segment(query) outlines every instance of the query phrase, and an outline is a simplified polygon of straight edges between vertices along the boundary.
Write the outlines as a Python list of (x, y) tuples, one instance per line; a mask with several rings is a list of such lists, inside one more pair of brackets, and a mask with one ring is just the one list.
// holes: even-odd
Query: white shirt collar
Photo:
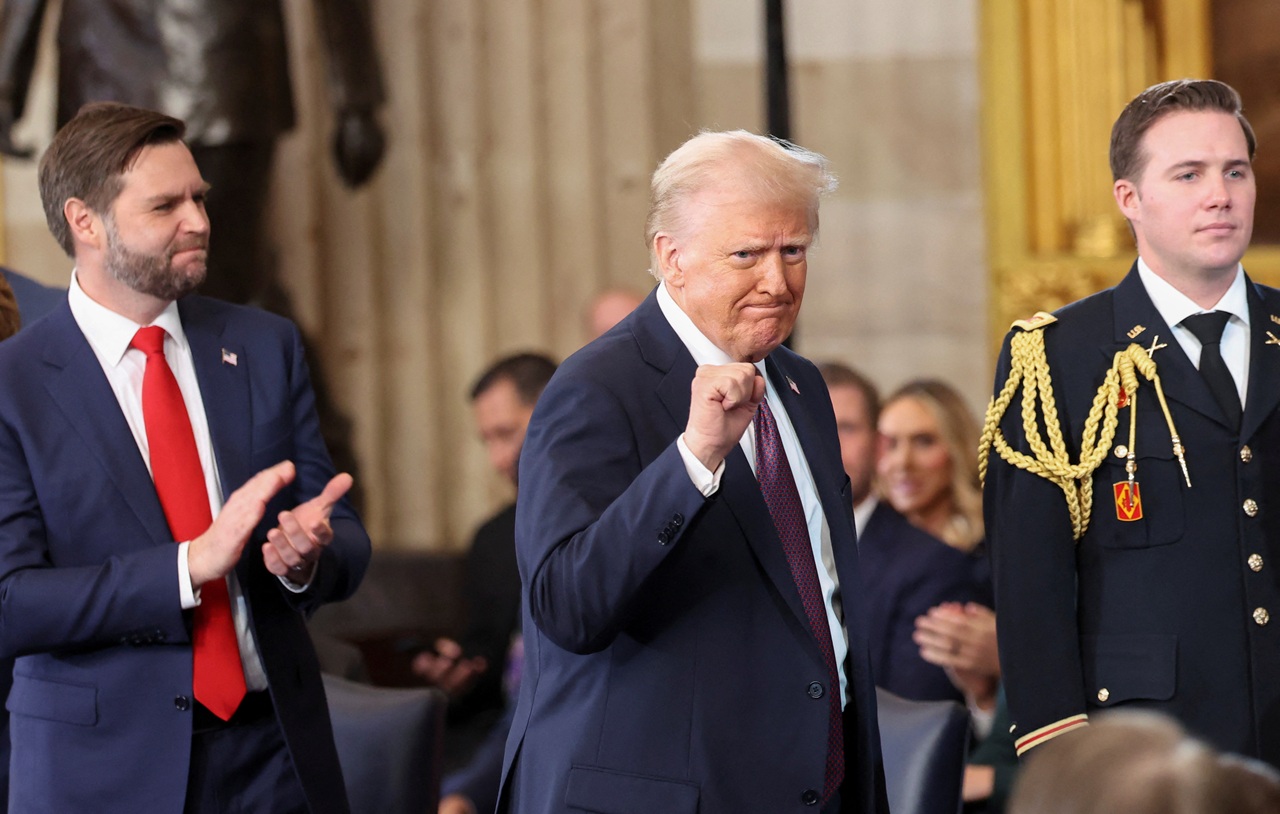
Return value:
[[(79, 285), (74, 269), (69, 286), (68, 299), (74, 319), (99, 358), (114, 366), (119, 364), (137, 331), (141, 326), (92, 299)], [(179, 348), (186, 349), (187, 343), (175, 301), (170, 302), (166, 308), (151, 324), (162, 327)]]
[[(665, 281), (658, 286), (657, 301), (664, 316), (681, 341), (689, 351), (697, 365), (721, 365), (732, 364), (737, 361), (707, 338), (675, 301), (666, 288)], [(754, 364), (768, 383), (768, 378), (765, 372), (765, 364), (763, 359)]]
[(1171, 327), (1178, 326), (1187, 316), (1215, 310), (1228, 312), (1247, 328), (1250, 324), (1246, 282), (1242, 266), (1238, 264), (1235, 277), (1230, 287), (1211, 309), (1202, 308), (1167, 281), (1158, 275), (1139, 256), (1138, 263), (1138, 273), (1149, 297), (1166, 324)]

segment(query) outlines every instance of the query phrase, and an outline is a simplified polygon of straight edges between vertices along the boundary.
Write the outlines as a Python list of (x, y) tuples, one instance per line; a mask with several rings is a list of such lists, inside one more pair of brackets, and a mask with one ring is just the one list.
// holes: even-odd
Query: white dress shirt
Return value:
[(1202, 347), (1200, 342), (1191, 331), (1179, 323), (1188, 316), (1215, 311), (1223, 311), (1232, 315), (1224, 327), (1220, 347), (1220, 353), (1236, 384), (1242, 406), (1246, 401), (1250, 352), (1250, 320), (1245, 277), (1242, 267), (1238, 266), (1235, 277), (1230, 287), (1211, 309), (1202, 308), (1153, 271), (1139, 257), (1138, 264), (1139, 276), (1152, 302), (1189, 358), (1198, 369)]
[[(151, 466), (142, 407), (142, 385), (146, 362), (145, 353), (128, 347), (138, 329), (144, 327), (96, 302), (84, 292), (73, 271), (68, 294), (72, 315), (92, 348), (114, 393), (148, 470)], [(189, 416), (205, 479), (212, 516), (216, 517), (222, 507), (223, 501), (209, 429), (192, 357), (175, 303), (171, 303), (151, 324), (165, 329), (165, 356), (181, 391)], [(253, 691), (266, 689), (267, 683), (255, 640), (248, 626), (247, 604), (233, 571), (226, 576), (230, 601), (247, 689)], [(199, 594), (192, 588), (187, 559), (188, 541), (182, 541), (175, 547), (182, 609), (190, 609), (199, 604)]]
[[(844, 667), (848, 648), (847, 633), (843, 623), (839, 584), (829, 530), (811, 471), (784, 405), (765, 371), (763, 359), (755, 364), (766, 382), (766, 394), (801, 500), (832, 638), (833, 651), (841, 686), (842, 708), (847, 702), (848, 682)], [(657, 300), (664, 316), (698, 365), (726, 365), (736, 361), (705, 336), (672, 298), (663, 283), (658, 287)], [(682, 434), (677, 443), (691, 480), (706, 497), (718, 489), (724, 466), (723, 461), (713, 474), (688, 449)], [(754, 422), (749, 424), (739, 443), (754, 473), (755, 467)]]

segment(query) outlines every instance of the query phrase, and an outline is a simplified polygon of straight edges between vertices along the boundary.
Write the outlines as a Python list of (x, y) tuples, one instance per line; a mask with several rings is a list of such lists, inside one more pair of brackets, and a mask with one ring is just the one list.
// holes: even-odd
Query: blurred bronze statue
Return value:
[[(253, 303), (288, 314), (291, 309), (279, 285), (261, 231), (276, 139), (295, 124), (283, 10), (279, 0), (63, 0), (57, 38), (58, 54), (57, 126), (61, 127), (86, 102), (109, 100), (157, 110), (187, 121), (190, 146), (205, 179), (211, 183), (210, 218), (219, 225), (203, 293), (241, 303)], [(333, 147), (336, 170), (347, 186), (356, 187), (370, 179), (382, 156), (386, 142), (375, 115), (384, 98), (367, 0), (316, 0), (314, 4), (327, 54), (328, 83), (334, 116)], [(10, 130), (24, 111), (47, 0), (6, 0), (0, 13), (0, 153), (26, 158), (33, 151), (13, 143)]]
[[(289, 72), (285, 24), (281, 0), (62, 0), (57, 36), (57, 125), (60, 129), (88, 101), (116, 101), (163, 112), (187, 122), (187, 142), (205, 180), (212, 184), (206, 207), (211, 221), (219, 224), (211, 245), (203, 294), (243, 304), (253, 304), (295, 319), (290, 299), (280, 280), (263, 227), (276, 140), (296, 123)], [(385, 137), (376, 117), (385, 97), (373, 41), (369, 0), (314, 0), (314, 5), (326, 54), (329, 95), (334, 118), (332, 146), (335, 169), (346, 186), (357, 188), (371, 178), (384, 153)], [(0, 5), (0, 154), (30, 158), (33, 149), (13, 143), (11, 129), (24, 112), (47, 0), (4, 0)], [(331, 405), (324, 377), (308, 344), (324, 437), (339, 468), (354, 471), (355, 462), (348, 438), (349, 422)]]

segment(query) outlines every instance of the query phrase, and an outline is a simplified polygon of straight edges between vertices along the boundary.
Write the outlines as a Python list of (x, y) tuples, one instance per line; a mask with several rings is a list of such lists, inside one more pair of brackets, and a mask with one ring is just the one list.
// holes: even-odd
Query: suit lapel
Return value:
[(97, 358), (75, 321), (68, 306), (64, 304), (49, 316), (50, 338), (44, 353), (44, 360), (51, 370), (45, 381), (46, 390), (63, 414), (68, 426), (75, 432), (120, 493), (126, 503), (157, 544), (173, 542), (148, 469), (116, 398)]
[(231, 490), (252, 476), (251, 445), (252, 417), (248, 370), (252, 361), (243, 344), (234, 338), (224, 336), (225, 324), (221, 315), (212, 318), (194, 305), (195, 301), (188, 298), (178, 303), (183, 326), (192, 354), (194, 367), (209, 428), (224, 500), (229, 496)]
[[(1141, 281), (1135, 266), (1114, 290), (1115, 347), (1105, 351), (1109, 358), (1133, 342), (1149, 349), (1158, 336), (1161, 347), (1152, 354), (1167, 400), (1178, 402), (1226, 426), (1226, 419), (1208, 386), (1154, 306)], [(1131, 340), (1128, 334), (1139, 325), (1147, 328)], [(1147, 384), (1145, 378), (1140, 377), (1140, 385)]]
[(1268, 299), (1264, 299), (1259, 288), (1248, 280), (1247, 289), (1250, 313), (1250, 365), (1246, 403), (1242, 420), (1241, 439), (1248, 439), (1275, 410), (1280, 402), (1280, 341), (1274, 338), (1280, 336), (1280, 299), (1273, 291)]
[[(775, 588), (807, 632), (810, 626), (779, 539), (753, 471), (740, 446), (736, 445), (727, 457), (719, 489), (713, 499), (722, 499), (736, 520), (754, 555)], [(651, 295), (634, 313), (632, 329), (645, 362), (665, 373), (657, 389), (658, 397), (670, 414), (679, 433), (689, 422), (690, 384), (696, 372), (695, 362), (661, 312), (655, 294)]]

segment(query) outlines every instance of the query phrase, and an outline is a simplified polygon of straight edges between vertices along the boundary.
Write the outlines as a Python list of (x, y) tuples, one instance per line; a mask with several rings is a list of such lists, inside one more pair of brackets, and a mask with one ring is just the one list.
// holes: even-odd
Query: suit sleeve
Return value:
[[(294, 429), (294, 460), (297, 476), (287, 499), (281, 506), (279, 496), (268, 509), (262, 523), (248, 545), (261, 545), (269, 529), (274, 527), (279, 511), (292, 508), (319, 495), (336, 473), (322, 437), (302, 341), (296, 327), (291, 327), (289, 399)], [(330, 519), (334, 539), (322, 552), (312, 584), (302, 593), (293, 593), (280, 586), (289, 601), (308, 614), (324, 603), (340, 601), (351, 596), (359, 585), (371, 557), (371, 542), (358, 516), (348, 501), (344, 498), (334, 506)]]
[[(1069, 514), (1062, 489), (1047, 480), (1006, 463), (993, 448), (990, 454), (984, 492), (984, 510), (994, 569), (1001, 666), (1020, 754), (1049, 739), (1084, 724), (1086, 711), (1076, 608), (1076, 548)], [(1029, 454), (1021, 416), (1019, 391), (1002, 419), (1001, 428), (1012, 448)], [(996, 376), (996, 393), (1004, 386), (1010, 367), (1010, 339), (1006, 338)]]
[[(148, 541), (135, 546), (123, 544), (117, 548), (122, 552), (92, 564), (54, 566), (46, 544), (45, 521), (24, 450), (11, 426), (2, 426), (0, 430), (0, 520), (0, 657), (14, 657), (30, 653), (134, 644), (190, 641), (179, 602), (177, 546), (154, 546)], [(68, 472), (69, 487), (75, 489), (75, 474)], [(98, 536), (111, 531), (96, 529)]]
[(540, 399), (526, 437), (520, 464), (520, 495), (517, 504), (517, 556), (533, 623), (553, 642), (572, 653), (592, 653), (607, 647), (627, 622), (657, 598), (646, 594), (646, 580), (682, 545), (689, 544), (689, 531), (706, 500), (691, 482), (675, 442), (678, 431), (646, 461), (638, 443), (637, 426), (654, 419), (629, 414), (628, 406), (603, 386), (580, 377), (561, 376), (553, 380)]
[[(944, 602), (966, 603), (979, 600), (982, 594), (963, 555), (957, 554), (953, 557), (934, 557), (930, 560), (932, 567), (922, 570), (918, 577), (905, 586), (895, 605), (887, 633), (886, 676), (877, 676), (877, 684), (903, 697), (920, 700), (962, 700), (963, 696), (950, 681), (942, 668), (927, 662), (921, 657), (919, 647), (912, 639), (916, 618), (927, 613), (929, 609)], [(952, 554), (950, 549), (942, 549), (941, 554)]]

